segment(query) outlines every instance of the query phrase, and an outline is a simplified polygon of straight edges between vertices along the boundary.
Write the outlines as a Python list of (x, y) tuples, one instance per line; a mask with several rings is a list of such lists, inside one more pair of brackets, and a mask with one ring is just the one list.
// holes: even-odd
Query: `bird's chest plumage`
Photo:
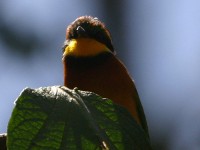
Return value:
[[(132, 86), (132, 81), (123, 65), (117, 59), (114, 55), (110, 54), (103, 54), (100, 56), (91, 58), (81, 58), (83, 59), (70, 57), (66, 59), (65, 64), (65, 75), (66, 73), (65, 81), (65, 85), (70, 88), (78, 87), (80, 89), (94, 92), (104, 97), (106, 97), (112, 99), (122, 99), (122, 97), (126, 97), (128, 94), (130, 97), (130, 91), (133, 87)], [(124, 100), (119, 100), (122, 101)]]

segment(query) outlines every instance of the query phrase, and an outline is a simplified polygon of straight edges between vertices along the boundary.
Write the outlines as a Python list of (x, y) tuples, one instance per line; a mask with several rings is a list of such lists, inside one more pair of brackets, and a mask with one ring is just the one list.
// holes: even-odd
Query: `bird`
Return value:
[(117, 58), (115, 50), (112, 41), (111, 35), (105, 24), (95, 17), (89, 16), (81, 16), (76, 19), (67, 27), (66, 34), (66, 39), (64, 42), (63, 51), (63, 55), (62, 59), (64, 68), (64, 86), (70, 88), (74, 88), (76, 87), (82, 90), (90, 91), (95, 93), (103, 97), (111, 99), (115, 103), (127, 109), (137, 123), (137, 124), (141, 126), (149, 137), (148, 127), (144, 111), (134, 82), (128, 72), (124, 64)]

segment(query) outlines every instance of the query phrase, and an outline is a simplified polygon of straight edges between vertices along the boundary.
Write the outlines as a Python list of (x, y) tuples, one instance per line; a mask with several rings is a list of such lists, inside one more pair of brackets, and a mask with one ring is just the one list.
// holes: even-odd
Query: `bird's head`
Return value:
[(90, 16), (83, 16), (78, 18), (67, 27), (66, 36), (66, 40), (63, 47), (64, 53), (63, 55), (85, 56), (92, 56), (102, 52), (105, 51), (109, 52), (114, 53), (114, 49), (112, 43), (111, 36), (109, 32), (106, 28), (104, 24), (97, 19)]

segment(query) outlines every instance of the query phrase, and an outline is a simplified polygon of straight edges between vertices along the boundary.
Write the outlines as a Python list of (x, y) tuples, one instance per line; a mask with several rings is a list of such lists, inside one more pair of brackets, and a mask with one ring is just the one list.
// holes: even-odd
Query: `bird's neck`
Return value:
[(77, 57), (88, 57), (88, 56), (90, 57), (95, 56), (99, 54), (104, 52), (108, 52), (111, 53), (111, 51), (106, 47), (107, 46), (99, 42), (94, 39), (88, 38), (77, 38), (79, 39), (74, 39), (70, 40), (68, 46), (65, 48), (64, 53), (63, 55), (66, 56), (68, 55)]
[(93, 56), (77, 57), (69, 55), (64, 58), (63, 61), (63, 62), (65, 66), (65, 68), (68, 68), (70, 70), (81, 71), (82, 73), (82, 71), (94, 68), (96, 68), (106, 63), (107, 59), (108, 59), (114, 55), (112, 53), (104, 52), (102, 53), (101, 53), (97, 55), (92, 57)]

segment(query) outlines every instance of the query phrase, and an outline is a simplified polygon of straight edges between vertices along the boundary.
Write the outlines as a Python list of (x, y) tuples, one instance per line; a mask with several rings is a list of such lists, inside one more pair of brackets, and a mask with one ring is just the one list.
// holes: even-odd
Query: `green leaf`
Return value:
[(93, 150), (108, 149), (113, 150), (118, 149), (122, 150), (135, 149), (140, 149), (145, 150), (151, 149), (150, 146), (149, 140), (142, 128), (138, 125), (128, 112), (123, 108), (115, 104), (113, 104), (111, 100), (104, 99), (94, 93), (83, 91), (76, 89), (71, 90), (62, 86), (54, 86), (50, 87), (47, 87), (35, 89), (25, 88), (16, 101), (16, 105), (13, 111), (8, 125), (7, 138), (7, 146), (9, 150), (60, 150), (58, 149), (67, 150)]

